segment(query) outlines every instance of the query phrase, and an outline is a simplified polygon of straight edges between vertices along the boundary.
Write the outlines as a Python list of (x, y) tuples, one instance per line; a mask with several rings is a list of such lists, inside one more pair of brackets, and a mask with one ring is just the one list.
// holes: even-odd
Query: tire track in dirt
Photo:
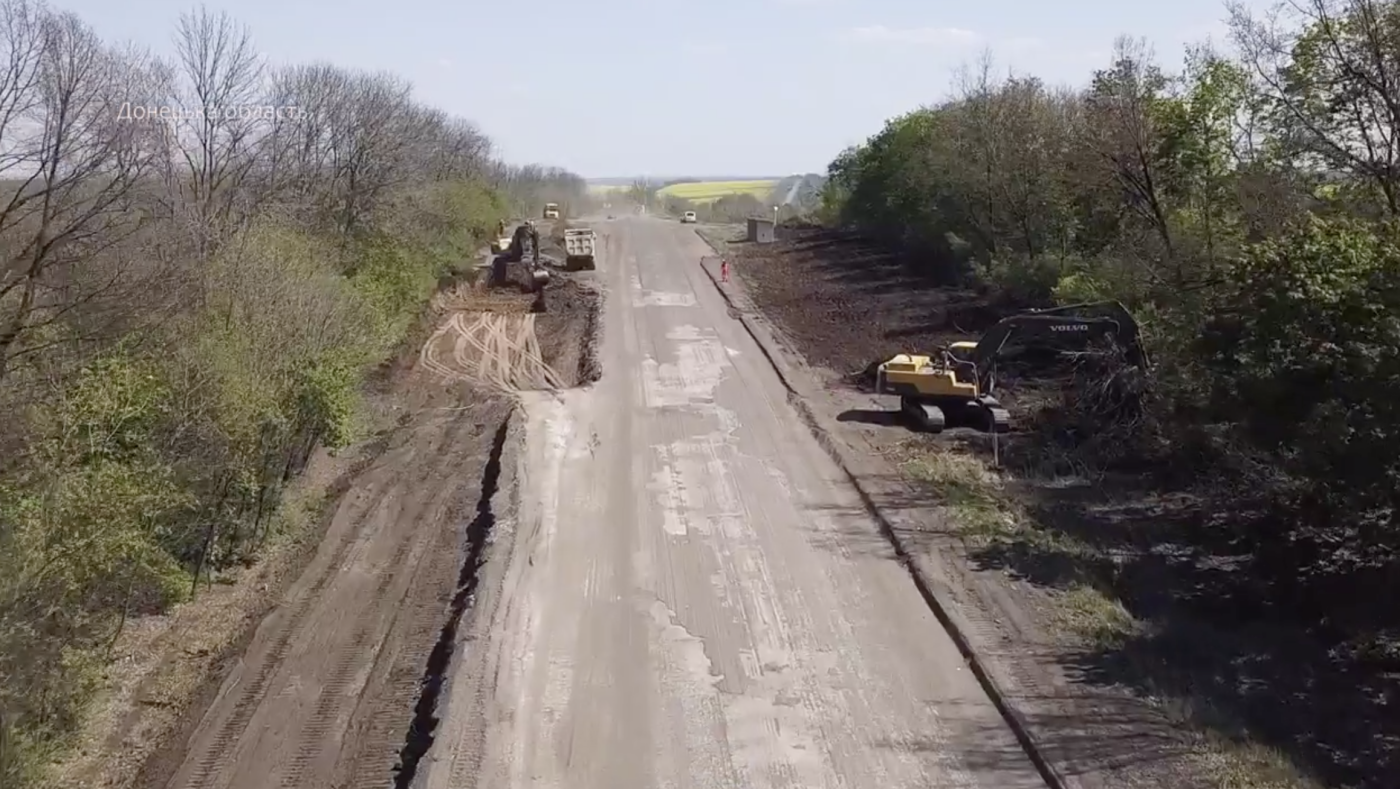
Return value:
[[(435, 529), (413, 527), (416, 521), (442, 521), (450, 500), (464, 491), (461, 484), (445, 484), (457, 476), (440, 471), (458, 467), (451, 457), (470, 442), (471, 414), (462, 410), (452, 418), (438, 417), (438, 426), (420, 427), (415, 433), (431, 432), (427, 446), (413, 453), (414, 434), (364, 473), (366, 477), (342, 503), (336, 518), (345, 523), (327, 557), (316, 564), (314, 579), (297, 594), (268, 638), (268, 649), (254, 659), (257, 671), (233, 698), (227, 690), (215, 701), (202, 727), (213, 725), (225, 704), (233, 703), (212, 738), (190, 752), (195, 765), (186, 781), (171, 780), (170, 787), (264, 787), (276, 784), (272, 779), (279, 761), (288, 769), (281, 785), (302, 787), (325, 785), (320, 778), (346, 756), (341, 750), (382, 750), (377, 785), (387, 783), (402, 728), (388, 725), (371, 737), (348, 736), (336, 747), (345, 728), (341, 720), (345, 704), (356, 701), (363, 717), (382, 717), (384, 704), (414, 696), (412, 681), (395, 683), (372, 699), (349, 692), (357, 678), (370, 676), (410, 591), (420, 592), (412, 620), (434, 624), (445, 613), (433, 586), (414, 583), (425, 555), (442, 553), (441, 541), (427, 538)], [(336, 597), (333, 581), (345, 570), (355, 547), (362, 558), (377, 547), (381, 553), (392, 551), (388, 559), (372, 561), (369, 570), (379, 576), (366, 601), (356, 604), (363, 611), (349, 640), (333, 639), (327, 653), (300, 656), (302, 660), (318, 660), (308, 676), (293, 676), (292, 680), (318, 688), (314, 708), (285, 744), (244, 742), (258, 713), (283, 722), (307, 715), (295, 697), (283, 716), (277, 714), (283, 696), (268, 697), (279, 672), (298, 660), (296, 646), (300, 639), (309, 643), (319, 628), (312, 616), (327, 596)], [(267, 764), (242, 766), (248, 747), (274, 749)], [(413, 488), (438, 483), (426, 506), (412, 507)], [(419, 666), (426, 647), (404, 656), (404, 661)], [(276, 758), (284, 745), (293, 748), (284, 761)], [(390, 594), (396, 582), (404, 582), (401, 594)], [(451, 552), (445, 562), (456, 569)], [(296, 694), (304, 702), (308, 693)]]
[[(261, 662), (252, 682), (245, 686), (233, 708), (232, 713), (220, 728), (201, 758), (190, 778), (190, 785), (196, 787), (209, 786), (211, 777), (227, 767), (234, 755), (233, 744), (247, 727), (272, 677), (289, 654), (292, 638), (301, 628), (313, 602), (318, 599), (342, 563), (359, 534), (348, 532), (340, 536), (325, 567), (310, 586), (294, 598), (283, 621), (274, 632), (268, 658)], [(221, 703), (221, 698), (214, 701), (214, 709)]]
[[(424, 663), (434, 634), (447, 614), (441, 598), (451, 585), (437, 576), (452, 573), (463, 536), (456, 524), (455, 509), (470, 505), (462, 499), (477, 481), (475, 474), (461, 475), (452, 462), (444, 462), (454, 449), (481, 435), (466, 436), (471, 420), (458, 418), (444, 440), (436, 461), (429, 465), (433, 494), (424, 505), (397, 514), (396, 521), (408, 521), (436, 527), (437, 540), (420, 539), (417, 529), (408, 530), (390, 565), (402, 571), (383, 577), (372, 599), (378, 601), (370, 621), (385, 621), (382, 627), (364, 625), (346, 654), (352, 657), (366, 652), (373, 656), (365, 672), (363, 689), (357, 694), (346, 693), (354, 676), (353, 671), (332, 678), (340, 683), (323, 691), (324, 709), (318, 708), (312, 724), (323, 732), (303, 745), (312, 759), (321, 759), (320, 774), (333, 773), (332, 786), (341, 787), (356, 779), (361, 785), (384, 786), (391, 778), (395, 759), (417, 690), (413, 672)], [(295, 774), (283, 784), (289, 788), (313, 785)], [(356, 703), (348, 721), (339, 719), (345, 703)], [(397, 675), (397, 681), (374, 683), (375, 674)], [(340, 749), (326, 748), (332, 735), (340, 740)], [(402, 580), (402, 588), (395, 594), (391, 589)]]
[[(420, 357), (422, 367), (450, 380), (470, 381), (487, 385), (506, 392), (514, 392), (527, 389), (565, 389), (563, 378), (545, 361), (536, 328), (536, 315), (486, 312), (476, 313), (458, 312), (445, 321), (422, 346)], [(441, 345), (451, 342), (452, 351), (447, 360), (441, 359)]]
[[(355, 668), (374, 632), (373, 619), (359, 628), (351, 642), (342, 648), (330, 676), (323, 684), (317, 704), (310, 719), (298, 735), (298, 745), (289, 770), (284, 776), (281, 784), (284, 789), (295, 789), (305, 785), (304, 773), (314, 760), (323, 754), (325, 742), (334, 726), (341, 707), (347, 698), (346, 691), (354, 678)], [(391, 570), (401, 567), (416, 542), (411, 539), (406, 539), (400, 543), (388, 565), (390, 571), (384, 573), (371, 599), (382, 602), (398, 575)]]
[[(451, 464), (441, 464), (435, 469), (441, 478), (435, 488), (439, 492), (423, 510), (432, 514), (419, 520), (452, 528), (439, 528), (437, 541), (418, 543), (416, 556), (409, 563), (414, 569), (401, 593), (385, 598), (385, 609), (393, 613), (376, 648), (377, 657), (360, 699), (374, 699), (374, 703), (359, 702), (349, 718), (347, 741), (353, 744), (343, 749), (335, 769), (334, 787), (384, 787), (393, 777), (406, 731), (415, 717), (415, 702), (422, 694), (422, 673), (442, 629), (451, 616), (449, 601), (459, 569), (458, 557), (473, 549), (472, 527), (464, 522), (472, 504), (473, 492), (482, 482), (478, 473), (463, 474)], [(487, 423), (478, 424), (472, 437), (486, 454), (484, 474), (488, 475), (495, 448), (495, 437), (509, 422), (509, 410), (500, 417), (500, 426)], [(459, 444), (467, 439), (460, 436), (449, 443)], [(465, 429), (467, 421), (458, 423)]]
[(408, 730), (395, 773), (394, 789), (407, 789), (414, 783), (420, 761), (430, 750), (435, 742), (441, 717), (439, 707), (448, 672), (457, 649), (459, 628), (474, 603), (479, 580), (478, 571), (485, 559), (485, 554), (497, 517), (493, 504), (500, 487), (510, 426), (507, 420), (496, 432), (488, 462), (484, 471), (475, 516), (466, 528), (467, 550), (458, 573), (456, 589), (451, 601), (447, 620), (441, 629), (428, 659), (421, 685), (423, 689), (414, 708), (413, 724)]

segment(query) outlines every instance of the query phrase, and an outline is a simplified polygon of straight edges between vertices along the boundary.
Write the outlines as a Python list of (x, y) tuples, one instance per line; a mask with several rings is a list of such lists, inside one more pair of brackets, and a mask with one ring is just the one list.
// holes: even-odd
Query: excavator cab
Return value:
[(900, 409), (918, 428), (930, 432), (941, 432), (951, 418), (956, 422), (970, 422), (979, 426), (987, 418), (993, 419), (990, 428), (1003, 432), (1009, 428), (1009, 417), (994, 400), (981, 394), (975, 364), (957, 358), (946, 350), (933, 355), (899, 354), (878, 365), (875, 371), (875, 392), (881, 394), (891, 394), (900, 396)]
[(496, 230), (496, 238), (491, 243), (491, 252), (494, 254), (501, 254), (510, 248), (512, 240), (512, 236), (505, 221), (501, 220), (498, 224)]

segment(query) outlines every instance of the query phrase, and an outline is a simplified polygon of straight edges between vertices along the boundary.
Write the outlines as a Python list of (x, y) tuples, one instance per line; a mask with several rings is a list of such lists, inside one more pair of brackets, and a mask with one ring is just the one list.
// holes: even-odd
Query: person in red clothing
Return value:
[(729, 264), (727, 259), (721, 259), (721, 282), (729, 282)]

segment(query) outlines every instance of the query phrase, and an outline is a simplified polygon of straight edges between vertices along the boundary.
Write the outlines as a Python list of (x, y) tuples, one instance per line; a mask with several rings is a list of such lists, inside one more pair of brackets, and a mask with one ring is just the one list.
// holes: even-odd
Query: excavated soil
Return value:
[[(547, 291), (550, 313), (530, 314), (532, 296), (508, 289), (486, 290), (465, 282), (442, 291), (427, 314), (413, 353), (382, 369), (372, 397), (385, 430), (367, 444), (347, 453), (322, 518), (308, 536), (308, 548), (261, 597), (263, 607), (245, 610), (244, 634), (211, 657), (204, 688), (153, 749), (143, 751), (139, 773), (104, 775), (92, 785), (157, 787), (218, 786), (228, 789), (329, 786), (351, 789), (407, 784), (431, 742), (438, 694), (458, 625), (469, 608), (477, 563), (496, 517), (490, 502), (515, 464), (509, 427), (515, 403), (508, 386), (493, 386), (425, 367), (423, 351), (447, 322), (477, 315), (502, 328), (494, 341), (513, 364), (533, 362), (560, 373), (545, 388), (578, 386), (599, 378), (594, 339), (599, 299), (595, 290), (558, 276)], [(143, 723), (134, 719), (106, 743), (115, 754)], [(156, 696), (160, 671), (134, 697)], [(534, 343), (513, 344), (531, 332)]]
[(415, 371), (399, 382), (401, 424), (383, 439), (383, 449), (345, 483), (344, 493), (328, 508), (324, 537), (311, 560), (253, 632), (244, 650), (230, 654), (223, 686), (206, 710), (193, 710), (179, 734), (147, 764), (138, 784), (151, 787), (217, 785), (252, 789), (273, 786), (384, 786), (389, 780), (412, 723), (422, 676), (445, 620), (467, 543), (466, 526), (482, 492), (484, 471), (496, 447), (495, 438), (514, 406), (508, 398), (467, 387), (443, 388)]
[(546, 291), (547, 311), (537, 317), (537, 329), (546, 362), (565, 380), (567, 386), (582, 386), (598, 381), (603, 373), (598, 358), (599, 322), (601, 295), (599, 291), (571, 278), (557, 276)]
[(777, 321), (810, 363), (845, 372), (860, 370), (871, 361), (903, 351), (929, 348), (981, 332), (1002, 316), (975, 293), (936, 289), (907, 271), (896, 259), (858, 239), (829, 230), (788, 230), (789, 236), (770, 244), (744, 244), (731, 246), (731, 255), (749, 286), (754, 299), (768, 317)]
[(511, 288), (460, 287), (444, 292), (435, 303), (439, 329), (424, 342), (419, 365), (445, 378), (454, 378), (510, 390), (571, 388), (595, 382), (602, 376), (597, 354), (601, 294), (597, 289), (570, 276), (556, 273), (544, 292), (544, 312), (532, 312), (536, 297)]
[[(828, 386), (845, 389), (865, 389), (856, 376), (869, 365), (898, 353), (926, 352), (959, 340), (975, 339), (1014, 309), (992, 303), (974, 291), (935, 287), (929, 280), (914, 273), (893, 256), (855, 235), (819, 228), (784, 228), (782, 237), (770, 244), (729, 244), (727, 253), (746, 283), (754, 301), (809, 364), (828, 369)], [(1058, 401), (1073, 371), (1040, 354), (998, 360), (998, 397), (1015, 416), (1017, 425), (1032, 424), (1044, 408)], [(981, 440), (962, 431), (950, 431), (949, 438)]]

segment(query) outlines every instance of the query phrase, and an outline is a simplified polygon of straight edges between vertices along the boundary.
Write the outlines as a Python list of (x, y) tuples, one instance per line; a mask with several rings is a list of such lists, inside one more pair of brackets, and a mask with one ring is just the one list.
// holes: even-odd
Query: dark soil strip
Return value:
[(465, 613), (470, 609), (478, 581), (477, 572), (483, 561), (484, 551), (496, 520), (492, 507), (492, 499), (496, 494), (502, 471), (502, 456), (508, 436), (510, 422), (507, 418), (496, 431), (488, 461), (484, 469), (476, 516), (466, 529), (466, 555), (459, 571), (457, 588), (450, 605), (448, 618), (430, 655), (421, 683), (421, 689), (413, 720), (407, 733), (395, 772), (394, 789), (408, 789), (414, 781), (420, 761), (432, 746), (440, 719), (438, 715), (438, 704), (452, 658), (459, 626)]
[(599, 348), (602, 340), (600, 321), (601, 305), (602, 299), (600, 294), (590, 293), (588, 297), (588, 304), (585, 315), (585, 322), (579, 359), (576, 385), (583, 386), (598, 382), (602, 376), (602, 367), (599, 357)]

